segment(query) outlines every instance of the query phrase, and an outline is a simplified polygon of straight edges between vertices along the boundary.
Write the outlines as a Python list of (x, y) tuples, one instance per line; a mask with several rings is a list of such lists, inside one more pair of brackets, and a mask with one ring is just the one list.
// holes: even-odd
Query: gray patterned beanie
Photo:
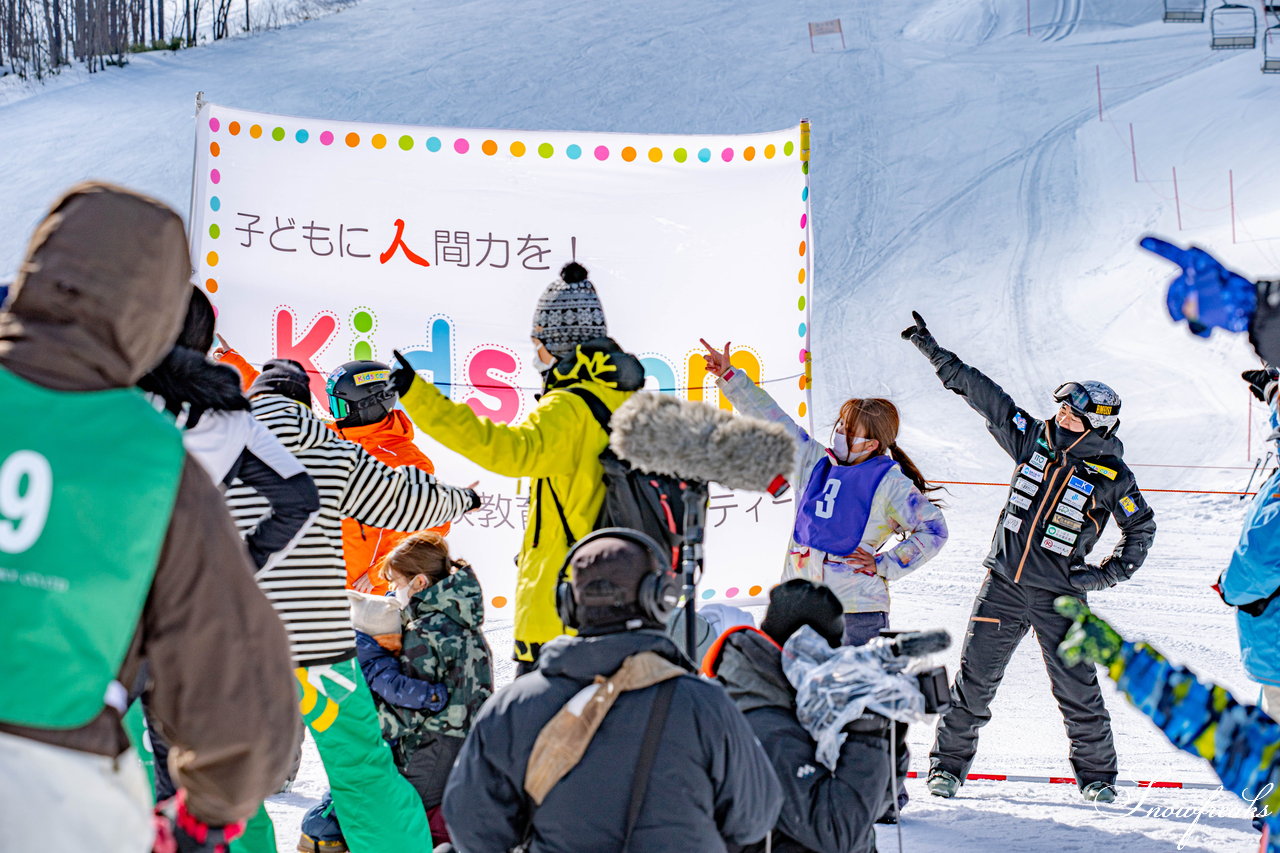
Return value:
[(531, 336), (541, 341), (552, 355), (560, 358), (572, 353), (575, 347), (594, 338), (607, 336), (607, 326), (601, 302), (585, 268), (574, 261), (563, 266), (559, 278), (548, 286), (539, 299), (533, 316)]

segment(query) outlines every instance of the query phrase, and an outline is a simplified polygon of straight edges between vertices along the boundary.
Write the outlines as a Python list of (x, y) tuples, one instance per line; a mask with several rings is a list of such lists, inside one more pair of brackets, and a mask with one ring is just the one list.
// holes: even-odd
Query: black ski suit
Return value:
[[(706, 671), (720, 681), (743, 714), (768, 756), (782, 786), (783, 807), (769, 840), (730, 848), (735, 853), (872, 853), (876, 850), (874, 823), (890, 804), (890, 721), (871, 712), (849, 725), (834, 773), (817, 759), (817, 744), (796, 717), (795, 692), (782, 670), (782, 653), (775, 642), (759, 631), (746, 627), (733, 629), (712, 646), (712, 654), (705, 663)], [(900, 752), (900, 774), (907, 772), (905, 752)]]
[[(1015, 462), (1009, 495), (984, 564), (990, 571), (977, 597), (952, 690), (952, 708), (941, 718), (929, 763), (964, 780), (976, 751), (979, 728), (990, 720), (990, 706), (1011, 655), (1028, 630), (1034, 628), (1071, 745), (1070, 760), (1080, 787), (1096, 781), (1115, 783), (1117, 760), (1107, 712), (1093, 665), (1064, 666), (1055, 651), (1073, 622), (1055, 613), (1053, 600), (1064, 593), (1084, 599), (1087, 591), (1107, 588), (1129, 578), (1145, 558), (1155, 534), (1154, 516), (1122, 458), (1123, 444), (1094, 430), (1076, 434), (1059, 428), (1054, 420), (1038, 421), (1020, 407), (993, 381), (940, 346), (927, 334), (911, 338), (932, 363), (945, 387), (962, 396), (986, 421), (990, 433)], [(1123, 531), (1114, 553), (1096, 566), (1083, 562), (1105, 528), (1110, 515)]]

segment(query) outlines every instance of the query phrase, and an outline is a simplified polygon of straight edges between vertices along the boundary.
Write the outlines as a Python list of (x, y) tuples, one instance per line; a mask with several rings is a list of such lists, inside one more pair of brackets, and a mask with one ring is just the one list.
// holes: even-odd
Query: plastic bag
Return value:
[(806, 625), (794, 633), (785, 644), (782, 659), (784, 673), (796, 691), (796, 717), (817, 743), (817, 758), (830, 770), (835, 770), (841, 748), (848, 734), (842, 730), (848, 724), (870, 711), (900, 722), (914, 723), (924, 720), (924, 700), (914, 676), (903, 673), (912, 659), (894, 654), (889, 639), (877, 638), (862, 646), (842, 646), (834, 649), (811, 627)]

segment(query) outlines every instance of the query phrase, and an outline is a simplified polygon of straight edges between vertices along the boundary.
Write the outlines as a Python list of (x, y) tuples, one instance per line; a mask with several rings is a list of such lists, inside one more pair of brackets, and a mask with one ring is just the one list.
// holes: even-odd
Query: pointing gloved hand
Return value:
[(911, 311), (914, 321), (913, 325), (905, 329), (901, 333), (901, 337), (905, 340), (911, 340), (917, 336), (925, 336), (930, 335), (925, 321), (917, 311)]
[(1268, 403), (1274, 398), (1277, 387), (1277, 372), (1275, 368), (1267, 368), (1243, 371), (1240, 376), (1249, 386), (1251, 393), (1261, 402)]
[(1186, 321), (1190, 332), (1206, 338), (1214, 327), (1233, 332), (1248, 331), (1257, 307), (1257, 288), (1254, 283), (1226, 268), (1210, 254), (1197, 247), (1184, 249), (1149, 235), (1140, 241), (1141, 247), (1173, 262), (1182, 268), (1181, 274), (1171, 281), (1166, 296), (1167, 309), (1175, 322)]
[(915, 344), (926, 357), (932, 357), (939, 347), (933, 336), (927, 328), (924, 318), (918, 312), (912, 311), (914, 324), (901, 332), (901, 337)]
[(416, 372), (404, 356), (397, 350), (392, 350), (397, 364), (392, 371), (390, 381), (400, 398), (407, 394), (417, 376)]
[(470, 512), (478, 509), (483, 505), (483, 500), (473, 487), (468, 487), (463, 490), (468, 494), (469, 500), (468, 509), (464, 512)]
[(1060, 596), (1055, 601), (1055, 609), (1062, 615), (1073, 620), (1075, 624), (1069, 629), (1057, 652), (1061, 660), (1070, 667), (1083, 663), (1095, 663), (1107, 666), (1119, 658), (1124, 640), (1107, 622), (1093, 614), (1085, 603), (1070, 596)]

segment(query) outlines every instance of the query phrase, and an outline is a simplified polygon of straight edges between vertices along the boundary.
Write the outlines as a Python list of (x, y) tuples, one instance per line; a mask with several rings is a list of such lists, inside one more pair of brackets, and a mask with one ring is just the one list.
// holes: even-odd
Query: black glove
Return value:
[(1260, 402), (1267, 403), (1275, 396), (1277, 384), (1277, 371), (1273, 368), (1242, 371), (1241, 377), (1249, 386), (1251, 392)]
[(1108, 556), (1097, 566), (1080, 563), (1070, 568), (1069, 580), (1073, 587), (1081, 592), (1107, 589), (1129, 579), (1137, 568), (1134, 564), (1126, 562), (1115, 556)]
[(1110, 588), (1113, 584), (1108, 581), (1102, 567), (1082, 563), (1070, 568), (1069, 573), (1069, 582), (1074, 589), (1081, 592), (1096, 591)]
[(913, 311), (912, 314), (915, 321), (914, 325), (905, 329), (901, 333), (902, 338), (911, 342), (927, 357), (932, 359), (939, 349), (937, 342), (927, 328), (925, 321), (918, 312)]
[(912, 313), (914, 324), (901, 332), (901, 337), (905, 340), (911, 340), (917, 336), (931, 336), (927, 328), (925, 321), (918, 312), (914, 311)]
[(407, 394), (417, 376), (416, 372), (403, 355), (397, 350), (393, 350), (393, 354), (396, 360), (396, 365), (391, 374), (390, 381), (400, 398)]
[(476, 510), (480, 508), (483, 502), (482, 498), (480, 496), (474, 489), (468, 488), (463, 490), (468, 494), (469, 500), (468, 512)]

